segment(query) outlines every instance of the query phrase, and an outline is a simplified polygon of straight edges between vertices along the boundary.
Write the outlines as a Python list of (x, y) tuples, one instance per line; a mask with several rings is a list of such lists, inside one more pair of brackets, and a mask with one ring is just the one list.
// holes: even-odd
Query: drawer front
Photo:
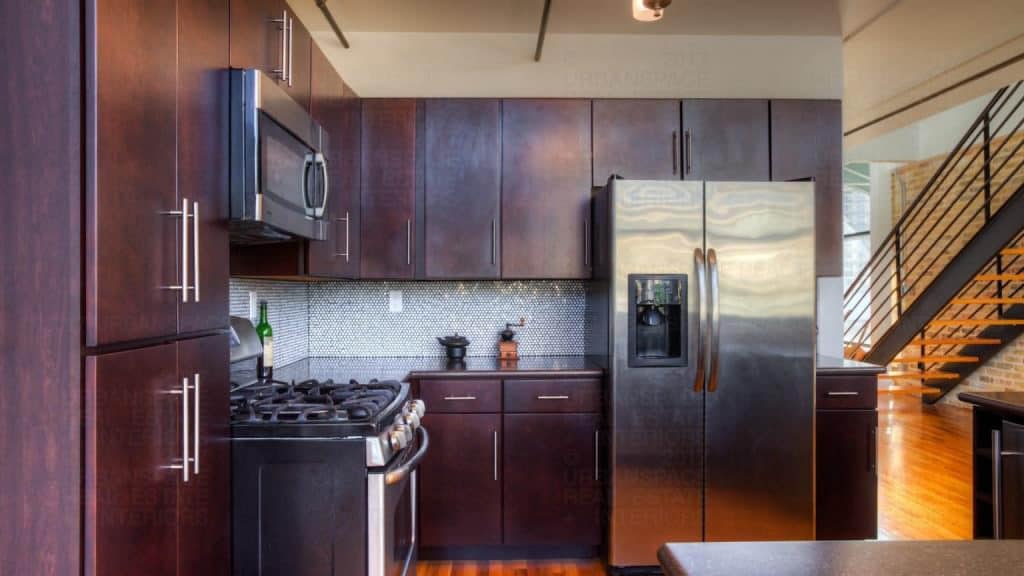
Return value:
[(438, 380), (427, 379), (419, 381), (419, 395), (426, 405), (426, 413), (494, 413), (501, 412), (501, 381), (493, 379), (472, 380), (468, 379), (450, 380)]
[(817, 380), (817, 399), (816, 408), (821, 409), (874, 409), (877, 405), (877, 378), (872, 375), (860, 375), (856, 376), (819, 376)]
[(601, 379), (552, 379), (534, 380), (510, 379), (504, 381), (503, 391), (505, 413), (547, 413), (551, 412), (596, 413), (601, 411)]

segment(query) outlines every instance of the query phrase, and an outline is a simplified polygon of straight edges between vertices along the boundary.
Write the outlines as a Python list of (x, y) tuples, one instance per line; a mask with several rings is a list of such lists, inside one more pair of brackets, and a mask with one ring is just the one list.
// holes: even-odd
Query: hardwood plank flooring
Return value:
[(948, 405), (923, 406), (919, 397), (908, 395), (881, 395), (879, 401), (879, 538), (898, 540), (943, 539), (970, 539), (972, 535), (972, 507), (971, 410)]
[(416, 576), (606, 576), (606, 572), (599, 560), (538, 560), (534, 561), (518, 560), (506, 561), (440, 561), (418, 562)]

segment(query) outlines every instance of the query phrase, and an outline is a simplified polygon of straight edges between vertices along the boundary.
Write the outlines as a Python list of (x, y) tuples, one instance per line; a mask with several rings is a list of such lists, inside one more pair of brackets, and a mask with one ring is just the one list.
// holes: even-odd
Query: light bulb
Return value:
[(663, 9), (651, 9), (644, 5), (644, 0), (632, 0), (633, 17), (638, 21), (645, 22), (653, 22), (661, 19), (663, 13)]

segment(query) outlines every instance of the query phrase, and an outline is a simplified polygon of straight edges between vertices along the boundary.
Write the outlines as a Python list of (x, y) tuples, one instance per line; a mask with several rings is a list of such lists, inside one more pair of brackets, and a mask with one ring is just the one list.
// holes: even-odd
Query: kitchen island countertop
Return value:
[(816, 356), (816, 373), (819, 375), (875, 375), (886, 371), (885, 367), (877, 365), (844, 358), (822, 355)]
[(990, 392), (962, 392), (958, 394), (958, 399), (964, 402), (978, 406), (988, 411), (1013, 418), (1024, 418), (1024, 391), (994, 391)]
[(658, 556), (666, 576), (699, 576), (722, 575), (739, 576), (773, 574), (792, 576), (887, 575), (973, 576), (983, 574), (1018, 574), (1024, 564), (1024, 541), (847, 541), (787, 542), (668, 543), (659, 549)]

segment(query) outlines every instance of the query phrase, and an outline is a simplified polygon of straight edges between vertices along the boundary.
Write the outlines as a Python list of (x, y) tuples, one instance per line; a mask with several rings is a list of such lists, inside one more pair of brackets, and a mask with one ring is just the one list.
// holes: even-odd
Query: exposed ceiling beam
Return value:
[(540, 27), (534, 58), (535, 62), (539, 62), (541, 59), (547, 28), (552, 0), (545, 0)]
[(328, 22), (344, 48), (349, 49), (350, 45), (335, 19), (331, 13), (327, 6), (327, 0), (316, 0), (316, 4)]

